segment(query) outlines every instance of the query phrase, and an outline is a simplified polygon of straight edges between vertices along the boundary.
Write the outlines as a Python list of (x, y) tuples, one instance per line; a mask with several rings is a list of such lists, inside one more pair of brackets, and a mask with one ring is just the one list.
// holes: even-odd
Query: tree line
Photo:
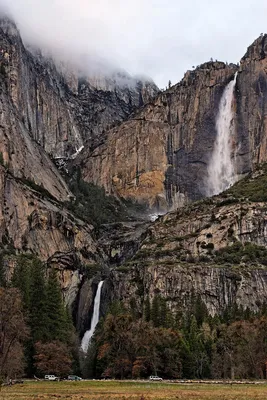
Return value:
[(80, 374), (84, 377), (137, 378), (145, 378), (151, 374), (157, 374), (164, 378), (187, 378), (191, 379), (218, 378), (266, 378), (267, 344), (267, 307), (263, 305), (260, 312), (256, 314), (235, 305), (227, 308), (222, 315), (211, 317), (205, 305), (198, 296), (192, 294), (191, 305), (185, 312), (179, 307), (174, 311), (169, 308), (167, 300), (156, 293), (152, 301), (147, 297), (144, 302), (142, 315), (138, 313), (134, 297), (130, 300), (128, 308), (119, 302), (111, 304), (106, 316), (100, 321), (85, 358), (80, 351), (80, 341), (72, 323), (71, 318), (63, 303), (61, 290), (56, 271), (45, 266), (37, 257), (30, 255), (14, 256), (14, 270), (11, 279), (6, 283), (2, 259), (0, 263), (0, 378), (13, 377), (24, 375), (31, 377), (36, 375), (42, 377), (46, 374), (55, 374), (63, 377), (71, 373)]
[(84, 376), (108, 377), (121, 379), (128, 378), (145, 378), (151, 374), (157, 374), (164, 378), (217, 379), (255, 378), (259, 379), (266, 378), (267, 344), (267, 316), (266, 307), (262, 307), (262, 311), (256, 315), (235, 305), (229, 308), (220, 316), (211, 317), (201, 299), (197, 297), (193, 300), (190, 308), (184, 313), (180, 311), (173, 313), (168, 309), (166, 301), (157, 294), (150, 305), (149, 299), (145, 300), (143, 316), (136, 316), (136, 307), (126, 309), (120, 302), (112, 306), (105, 319), (100, 322), (88, 352), (88, 356), (84, 359), (83, 370)]
[(0, 279), (1, 283), (0, 294), (0, 377), (4, 378), (25, 375), (32, 378), (34, 375), (55, 374), (62, 376), (70, 373), (78, 362), (77, 350), (78, 346), (78, 340), (75, 334), (71, 319), (63, 303), (62, 294), (56, 271), (52, 269), (47, 272), (44, 265), (37, 257), (30, 255), (21, 255), (15, 257), (14, 263), (15, 267), (11, 281), (5, 283), (3, 271), (3, 263), (1, 263)]

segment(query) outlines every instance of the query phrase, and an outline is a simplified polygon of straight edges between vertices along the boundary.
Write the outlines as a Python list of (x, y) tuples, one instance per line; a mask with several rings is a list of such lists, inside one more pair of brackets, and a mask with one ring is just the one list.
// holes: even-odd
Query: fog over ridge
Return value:
[(161, 87), (165, 87), (170, 79), (174, 84), (181, 79), (185, 71), (212, 58), (230, 62), (238, 62), (245, 52), (247, 47), (262, 32), (267, 31), (267, 4), (265, 0), (226, 0), (222, 2), (174, 0), (134, 0), (24, 0), (0, 0), (0, 10), (9, 11), (21, 31), (24, 42), (30, 43), (41, 48), (48, 49), (54, 54), (65, 57), (71, 62), (85, 55), (92, 61), (88, 64), (89, 72), (114, 71), (118, 68), (132, 75), (149, 76)]

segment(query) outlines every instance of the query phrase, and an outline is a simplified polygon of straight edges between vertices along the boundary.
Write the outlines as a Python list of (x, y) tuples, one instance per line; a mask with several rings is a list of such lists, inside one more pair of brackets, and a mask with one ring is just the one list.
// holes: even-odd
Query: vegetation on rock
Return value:
[(267, 165), (265, 162), (264, 164), (260, 164), (257, 168), (255, 172), (251, 173), (246, 177), (241, 180), (234, 185), (226, 192), (238, 199), (243, 198), (249, 200), (253, 202), (267, 202), (267, 193), (266, 189), (267, 185)]
[(105, 189), (92, 183), (85, 182), (82, 178), (80, 168), (77, 167), (72, 173), (72, 177), (68, 177), (69, 186), (75, 197), (72, 201), (66, 204), (69, 210), (83, 220), (86, 220), (96, 226), (103, 224), (132, 219), (132, 215), (140, 214), (145, 212), (146, 208), (140, 204), (131, 202), (130, 200), (125, 200), (106, 194)]

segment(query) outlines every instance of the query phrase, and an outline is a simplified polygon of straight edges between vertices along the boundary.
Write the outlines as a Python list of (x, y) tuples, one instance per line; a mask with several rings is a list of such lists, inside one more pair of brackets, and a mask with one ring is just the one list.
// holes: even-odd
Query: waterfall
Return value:
[(98, 285), (97, 290), (94, 301), (93, 315), (91, 321), (91, 326), (90, 330), (86, 331), (84, 335), (81, 343), (81, 347), (84, 353), (86, 354), (90, 343), (90, 341), (94, 333), (96, 327), (99, 321), (100, 302), (101, 300), (101, 291), (104, 281), (100, 281)]
[(208, 168), (207, 196), (212, 196), (221, 193), (232, 185), (236, 181), (236, 177), (234, 165), (232, 157), (232, 138), (234, 133), (233, 130), (233, 120), (234, 116), (233, 114), (232, 105), (237, 76), (237, 71), (234, 78), (228, 85), (227, 85), (223, 93), (219, 106), (219, 110), (216, 122), (216, 129), (217, 135), (214, 149)]

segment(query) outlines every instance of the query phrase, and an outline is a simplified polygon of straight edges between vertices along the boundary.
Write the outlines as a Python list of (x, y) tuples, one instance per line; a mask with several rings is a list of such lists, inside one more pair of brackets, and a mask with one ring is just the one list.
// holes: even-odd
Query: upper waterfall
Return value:
[(224, 91), (220, 102), (218, 115), (216, 122), (216, 130), (217, 134), (213, 153), (208, 168), (208, 176), (207, 189), (206, 191), (208, 196), (212, 196), (221, 193), (232, 185), (236, 179), (235, 169), (233, 161), (232, 151), (233, 125), (234, 114), (233, 113), (232, 105), (237, 76), (237, 71), (234, 78), (226, 87)]
[(101, 291), (104, 281), (100, 281), (98, 285), (97, 291), (95, 296), (94, 303), (93, 315), (91, 321), (91, 326), (90, 330), (86, 331), (84, 335), (81, 343), (81, 347), (84, 353), (87, 353), (88, 348), (90, 343), (90, 341), (94, 333), (96, 327), (99, 321), (100, 302), (101, 300)]

